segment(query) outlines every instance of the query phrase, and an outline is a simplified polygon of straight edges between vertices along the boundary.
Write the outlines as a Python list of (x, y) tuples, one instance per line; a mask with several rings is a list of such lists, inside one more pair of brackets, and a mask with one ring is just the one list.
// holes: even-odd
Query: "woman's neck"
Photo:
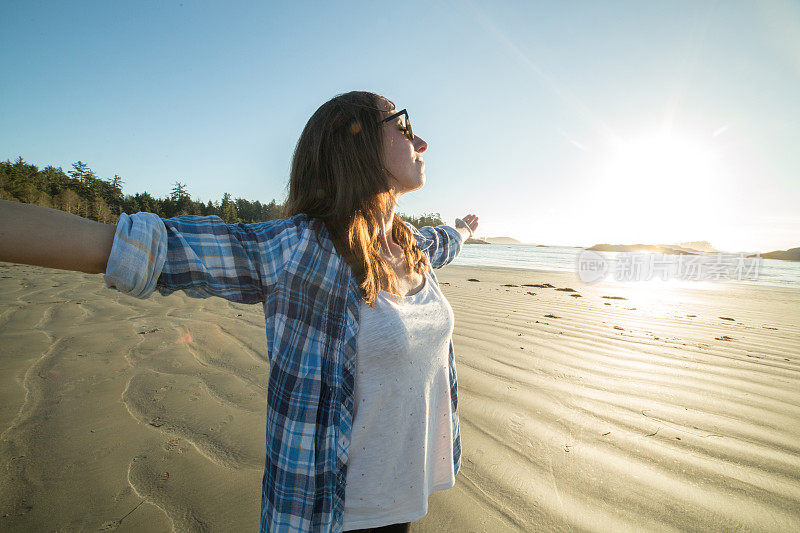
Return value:
[(382, 253), (390, 258), (404, 255), (401, 247), (395, 243), (392, 237), (392, 230), (396, 206), (396, 204), (391, 207), (390, 211), (386, 213), (378, 220), (379, 228), (379, 234), (378, 238)]

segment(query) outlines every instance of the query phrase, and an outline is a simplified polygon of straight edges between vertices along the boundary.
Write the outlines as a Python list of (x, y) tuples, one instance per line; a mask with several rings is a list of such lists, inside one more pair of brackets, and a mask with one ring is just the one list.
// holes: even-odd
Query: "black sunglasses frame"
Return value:
[(380, 121), (380, 123), (387, 122), (392, 120), (402, 115), (406, 116), (405, 117), (405, 123), (407, 131), (407, 136), (413, 143), (414, 137), (412, 128), (408, 114), (405, 108), (400, 111)]

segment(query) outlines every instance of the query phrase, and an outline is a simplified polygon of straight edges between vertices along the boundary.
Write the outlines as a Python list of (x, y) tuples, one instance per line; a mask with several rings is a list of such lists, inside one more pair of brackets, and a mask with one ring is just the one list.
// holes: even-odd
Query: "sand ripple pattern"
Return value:
[[(411, 528), (415, 531), (800, 531), (800, 291), (758, 287), (648, 294), (623, 287), (581, 285), (572, 274), (450, 267), (438, 272), (443, 291), (454, 308), (463, 457), (455, 488), (431, 495), (428, 514)], [(265, 393), (268, 372), (261, 306), (234, 305), (219, 299), (197, 300), (178, 294), (141, 301), (104, 288), (101, 277), (0, 263), (0, 380), (0, 461), (0, 529), (10, 531), (94, 530), (165, 531), (245, 531), (257, 528), (264, 453)], [(573, 287), (580, 298), (554, 288)], [(525, 287), (546, 282), (553, 288)]]
[[(646, 297), (634, 290), (582, 285), (572, 275), (448, 267), (439, 276), (456, 316), (454, 344), (457, 352), (463, 459), (454, 494), (441, 493), (431, 496), (431, 511), (419, 524), (420, 530), (499, 531), (585, 530), (590, 531), (799, 531), (800, 527), (800, 291), (766, 288), (695, 291)], [(581, 299), (553, 289), (521, 286), (546, 283), (576, 289)], [(602, 295), (622, 295), (626, 300), (603, 299)], [(725, 334), (734, 341), (714, 340)]]
[(265, 442), (265, 385), (268, 374), (262, 307), (238, 305), (217, 299), (193, 300), (181, 294), (139, 301), (103, 287), (102, 277), (0, 263), (0, 323), (3, 366), (0, 411), (0, 457), (4, 465), (0, 493), (0, 529), (10, 531), (95, 530), (163, 531), (252, 530), (258, 525)]

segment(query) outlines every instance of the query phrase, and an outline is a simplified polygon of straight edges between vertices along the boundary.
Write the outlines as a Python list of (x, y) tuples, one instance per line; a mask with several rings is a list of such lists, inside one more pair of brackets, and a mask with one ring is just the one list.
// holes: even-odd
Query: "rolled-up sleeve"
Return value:
[(446, 225), (432, 226), (425, 226), (418, 229), (406, 221), (406, 224), (412, 232), (417, 238), (418, 244), (423, 251), (428, 257), (431, 263), (432, 268), (437, 269), (444, 267), (455, 259), (460, 252), (463, 244), (463, 237), (455, 228)]
[(151, 213), (139, 213), (128, 215), (123, 213), (117, 222), (115, 234), (110, 255), (108, 260), (104, 279), (108, 287), (115, 288), (137, 298), (147, 298), (155, 289), (167, 257), (167, 231), (160, 217)]
[(184, 215), (164, 220), (149, 212), (120, 216), (105, 277), (107, 285), (139, 298), (147, 298), (155, 289), (164, 296), (180, 289), (192, 297), (205, 298), (213, 295), (241, 303), (260, 303), (274, 284), (298, 241), (300, 216), (253, 224), (227, 224), (219, 216), (200, 216)]

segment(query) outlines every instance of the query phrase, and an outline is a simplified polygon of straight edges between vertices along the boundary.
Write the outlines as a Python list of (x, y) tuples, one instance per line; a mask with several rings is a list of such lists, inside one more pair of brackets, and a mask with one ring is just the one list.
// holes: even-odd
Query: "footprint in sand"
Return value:
[(467, 280), (467, 281), (472, 282), (480, 282), (480, 280), (474, 278), (470, 278), (468, 279)]
[(719, 318), (725, 320), (731, 321), (735, 321), (735, 319), (730, 317), (723, 317), (721, 316), (717, 318)]
[(565, 292), (576, 292), (575, 289), (569, 288), (558, 288), (554, 290)]

